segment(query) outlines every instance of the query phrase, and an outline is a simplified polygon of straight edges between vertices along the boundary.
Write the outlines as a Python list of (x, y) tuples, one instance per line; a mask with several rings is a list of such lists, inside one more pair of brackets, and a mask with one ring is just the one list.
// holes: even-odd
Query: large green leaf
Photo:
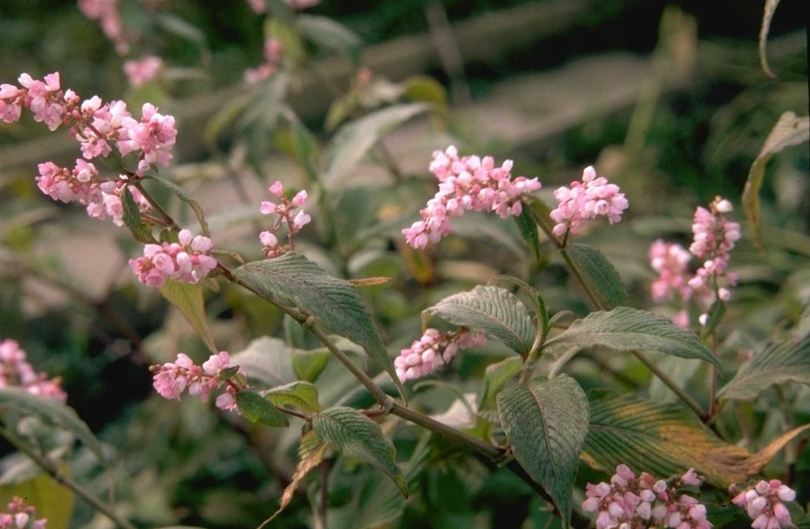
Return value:
[(325, 172), (322, 181), (328, 189), (336, 188), (338, 180), (354, 168), (380, 139), (409, 119), (428, 110), (429, 106), (422, 103), (412, 103), (388, 107), (370, 114), (362, 118), (344, 125), (338, 130), (329, 147)]
[(407, 484), (403, 475), (395, 461), (395, 447), (384, 435), (379, 425), (355, 409), (346, 407), (333, 407), (313, 415), (312, 420), (312, 426), (319, 438), (325, 441), (332, 447), (346, 456), (355, 458), (374, 466), (389, 476), (394, 482), (404, 497), (408, 496)]
[(318, 393), (317, 389), (312, 383), (298, 381), (282, 386), (276, 387), (264, 393), (266, 399), (273, 403), (276, 407), (282, 407), (286, 405), (290, 405), (306, 413), (311, 413), (320, 411), (321, 407), (318, 400)]
[(589, 407), (587, 397), (577, 382), (565, 374), (553, 379), (535, 379), (526, 384), (519, 384), (506, 388), (497, 395), (498, 410), (510, 448), (516, 459), (529, 475), (548, 492), (561, 515), (564, 526), (569, 528), (572, 505), (571, 496), (575, 477), (579, 464), (580, 453), (588, 433)]
[(626, 307), (618, 307), (608, 312), (601, 311), (592, 313), (583, 319), (575, 321), (566, 331), (546, 342), (546, 351), (554, 353), (568, 350), (599, 346), (618, 351), (653, 350), (684, 358), (701, 359), (720, 367), (718, 362), (696, 335), (689, 331), (676, 326), (667, 318), (650, 312)]
[(386, 371), (404, 394), (392, 361), (386, 350), (381, 336), (365, 307), (356, 288), (348, 282), (328, 275), (323, 269), (302, 255), (291, 252), (277, 258), (245, 264), (233, 271), (233, 276), (266, 299), (281, 305), (294, 307), (314, 317), (317, 324), (362, 346), (373, 360)]
[(231, 365), (238, 365), (244, 369), (251, 385), (257, 383), (261, 386), (271, 388), (288, 384), (296, 380), (292, 365), (292, 352), (285, 342), (279, 339), (270, 337), (261, 337), (254, 340), (243, 350), (231, 356)]
[(208, 349), (215, 355), (218, 351), (211, 332), (208, 326), (201, 286), (194, 284), (181, 282), (168, 278), (159, 291), (164, 298), (177, 308), (203, 341)]
[(101, 444), (91, 431), (87, 425), (76, 413), (73, 409), (55, 399), (34, 395), (20, 388), (12, 387), (0, 387), (0, 411), (8, 408), (17, 410), (24, 415), (37, 417), (44, 422), (68, 431), (89, 448), (102, 464), (106, 465), (106, 460), (103, 453)]
[(766, 388), (772, 385), (788, 381), (792, 381), (810, 385), (810, 335), (803, 338), (773, 343), (755, 354), (752, 359), (743, 365), (732, 380), (720, 390), (717, 396), (721, 398), (743, 400), (752, 399)]
[(499, 339), (512, 350), (525, 357), (530, 351), (536, 335), (536, 330), (527, 309), (519, 299), (507, 290), (496, 286), (476, 286), (473, 290), (450, 296), (427, 310), (429, 314), (437, 316), (453, 324), (484, 332), (491, 337)]
[(581, 244), (571, 244), (567, 248), (568, 255), (580, 271), (584, 280), (590, 289), (610, 308), (627, 304), (627, 295), (625, 287), (617, 271), (604, 255), (595, 248)]
[(760, 214), (761, 204), (759, 195), (765, 175), (765, 167), (772, 156), (787, 147), (797, 145), (810, 140), (810, 116), (798, 117), (792, 112), (784, 112), (767, 138), (760, 152), (750, 168), (742, 198), (744, 210), (750, 226), (754, 234), (755, 242), (761, 246)]
[(355, 33), (345, 26), (327, 17), (300, 14), (297, 18), (297, 25), (304, 35), (313, 42), (320, 46), (334, 49), (345, 55), (355, 64), (359, 63), (362, 41)]
[(646, 471), (656, 476), (668, 476), (682, 473), (692, 467), (712, 483), (726, 489), (730, 484), (743, 482), (756, 473), (790, 440), (807, 430), (810, 425), (799, 427), (778, 438), (757, 454), (750, 454), (746, 449), (726, 443), (718, 438), (686, 409), (678, 405), (643, 400), (631, 394), (623, 395), (605, 392), (591, 392), (591, 422), (582, 457), (592, 467), (612, 473), (618, 464), (626, 464), (638, 471)]
[(281, 412), (270, 402), (257, 393), (244, 390), (237, 393), (235, 399), (239, 410), (246, 419), (252, 422), (256, 422), (275, 427), (285, 427), (290, 425), (285, 415)]

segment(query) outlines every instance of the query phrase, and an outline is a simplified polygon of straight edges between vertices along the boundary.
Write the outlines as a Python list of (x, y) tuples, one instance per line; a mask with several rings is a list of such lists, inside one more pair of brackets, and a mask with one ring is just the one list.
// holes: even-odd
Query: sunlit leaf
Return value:
[(408, 497), (408, 489), (404, 476), (395, 461), (395, 449), (391, 441), (386, 438), (379, 425), (355, 409), (346, 407), (334, 407), (313, 415), (312, 420), (312, 426), (318, 437), (324, 440), (333, 448), (345, 455), (370, 464), (387, 474), (394, 482), (404, 497)]
[(769, 345), (763, 350), (756, 353), (753, 358), (743, 365), (732, 380), (721, 389), (717, 396), (719, 398), (746, 400), (752, 399), (769, 386), (789, 381), (810, 385), (810, 335), (803, 338), (777, 342)]
[(243, 350), (231, 356), (231, 364), (240, 366), (245, 372), (251, 384), (257, 384), (269, 388), (285, 385), (295, 381), (296, 377), (293, 371), (292, 351), (283, 340), (271, 337), (261, 337), (254, 340)]
[(446, 108), (448, 101), (447, 92), (443, 85), (434, 78), (427, 76), (417, 75), (406, 79), (403, 83), (404, 90), (402, 95), (406, 100), (431, 103), (438, 106), (438, 108)]
[(548, 492), (561, 514), (564, 526), (569, 528), (572, 508), (571, 496), (575, 476), (579, 466), (580, 453), (588, 433), (589, 415), (589, 405), (585, 393), (576, 381), (565, 374), (551, 380), (535, 379), (526, 384), (516, 384), (505, 389), (497, 395), (498, 409), (509, 446), (516, 459), (529, 475)]
[(162, 287), (158, 288), (163, 297), (178, 309), (186, 320), (197, 333), (212, 354), (216, 354), (218, 350), (214, 342), (213, 336), (208, 326), (201, 286), (194, 284), (181, 282), (168, 278)]
[(745, 186), (742, 199), (744, 210), (750, 226), (754, 234), (754, 238), (758, 246), (762, 245), (760, 225), (760, 215), (761, 203), (759, 194), (762, 186), (765, 174), (765, 167), (772, 156), (787, 147), (801, 144), (810, 140), (810, 120), (808, 116), (798, 118), (794, 112), (785, 112), (781, 116), (766, 140), (759, 154), (751, 166)]
[(289, 405), (299, 409), (305, 413), (312, 413), (320, 411), (321, 407), (318, 401), (318, 392), (316, 387), (312, 384), (308, 382), (297, 381), (286, 385), (273, 388), (264, 393), (265, 398), (278, 407)]
[(512, 350), (525, 357), (530, 351), (535, 338), (536, 330), (527, 309), (517, 297), (507, 290), (496, 286), (479, 286), (468, 292), (463, 292), (446, 298), (427, 310), (429, 314), (437, 316), (453, 324), (483, 331), (489, 336), (500, 340)]

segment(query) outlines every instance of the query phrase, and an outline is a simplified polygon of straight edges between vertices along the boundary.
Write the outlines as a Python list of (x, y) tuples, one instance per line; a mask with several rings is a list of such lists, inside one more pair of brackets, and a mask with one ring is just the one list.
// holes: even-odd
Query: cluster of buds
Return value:
[(558, 206), (549, 214), (556, 224), (552, 231), (557, 237), (563, 237), (570, 233), (576, 235), (585, 220), (593, 219), (599, 216), (606, 216), (610, 224), (619, 222), (623, 213), (629, 204), (625, 196), (615, 184), (610, 184), (605, 177), (599, 177), (593, 167), (589, 166), (583, 171), (582, 182), (577, 181), (571, 182), (571, 187), (561, 187), (554, 191), (554, 196), (558, 202)]
[[(276, 219), (270, 230), (261, 232), (259, 237), (268, 258), (276, 257), (295, 249), (295, 237), (300, 230), (311, 221), (311, 217), (300, 208), (306, 207), (308, 195), (305, 190), (299, 191), (290, 201), (285, 197), (283, 185), (280, 181), (276, 181), (268, 190), (279, 199), (279, 203), (268, 201), (262, 201), (260, 208), (261, 213), (267, 215), (277, 215)], [(282, 247), (279, 242), (278, 234), (284, 224), (287, 229), (288, 244)]]
[[(736, 284), (737, 275), (727, 271), (730, 254), (740, 236), (740, 223), (730, 221), (726, 215), (733, 210), (732, 203), (717, 196), (708, 209), (698, 207), (695, 213), (692, 228), (694, 237), (688, 251), (679, 244), (665, 242), (659, 239), (652, 244), (648, 252), (652, 268), (659, 274), (651, 289), (653, 302), (662, 302), (678, 297), (683, 303), (695, 298), (700, 307), (705, 311), (716, 298), (726, 302), (732, 295), (728, 288), (719, 286), (719, 280), (724, 277), (730, 286)], [(705, 260), (702, 266), (692, 275), (689, 270), (689, 264), (694, 257)], [(677, 323), (688, 326), (688, 315), (684, 309), (677, 317)], [(700, 324), (705, 325), (707, 316), (704, 312), (700, 317)]]
[(134, 88), (142, 86), (156, 77), (162, 69), (164, 65), (163, 60), (158, 56), (146, 56), (139, 60), (128, 60), (124, 62), (123, 69), (128, 79), (130, 85)]
[(12, 501), (7, 505), (8, 513), (0, 513), (0, 529), (45, 529), (47, 521), (47, 519), (35, 519), (36, 511), (34, 507), (28, 505), (19, 497), (14, 497)]
[(244, 77), (245, 82), (251, 84), (255, 84), (267, 78), (277, 70), (281, 63), (283, 47), (280, 41), (275, 38), (267, 38), (264, 42), (264, 52), (265, 62), (254, 69), (245, 70)]
[(626, 465), (621, 464), (616, 469), (616, 474), (611, 477), (610, 483), (587, 484), (585, 501), (581, 507), (587, 512), (598, 512), (596, 523), (597, 529), (637, 529), (654, 527), (659, 528), (686, 529), (709, 529), (713, 526), (707, 519), (706, 507), (695, 498), (679, 491), (682, 486), (700, 486), (701, 480), (692, 468), (670, 484), (663, 480), (659, 480), (644, 471), (639, 477)]
[(16, 341), (8, 339), (0, 342), (0, 387), (19, 387), (32, 394), (56, 400), (64, 403), (68, 398), (60, 386), (60, 379), (56, 378), (50, 379), (46, 373), (37, 373), (27, 360), (27, 354)]
[(429, 375), (440, 366), (448, 363), (460, 350), (479, 345), (486, 345), (486, 336), (480, 332), (472, 332), (466, 329), (442, 333), (435, 329), (429, 327), (420, 339), (413, 342), (409, 348), (402, 349), (399, 356), (394, 360), (397, 376), (402, 381), (418, 378)]
[(429, 169), (439, 181), (439, 190), (420, 212), (422, 220), (415, 222), (411, 227), (401, 230), (408, 244), (414, 248), (424, 248), (430, 243), (435, 243), (452, 232), (450, 217), (460, 217), (467, 211), (494, 212), (503, 218), (520, 215), (522, 211), (522, 199), (524, 195), (540, 189), (541, 185), (537, 178), (528, 179), (522, 176), (512, 179), (510, 172), (513, 164), (512, 160), (506, 160), (501, 167), (496, 167), (492, 157), (467, 156), (459, 158), (457, 149), (451, 145), (444, 152), (435, 150)]
[(748, 515), (753, 521), (751, 528), (756, 529), (776, 529), (794, 527), (790, 513), (783, 503), (795, 501), (796, 492), (776, 479), (768, 481), (761, 480), (754, 486), (749, 487), (741, 491), (735, 486), (730, 487), (732, 493), (738, 492), (736, 496), (732, 499), (732, 503), (745, 508)]
[[(225, 384), (225, 391), (216, 398), (215, 405), (221, 409), (238, 413), (235, 397), (236, 392), (247, 387), (242, 370), (230, 367), (230, 355), (226, 351), (221, 351), (217, 354), (212, 356), (200, 366), (195, 365), (193, 361), (184, 353), (178, 354), (176, 361), (168, 363), (150, 366), (150, 370), (154, 373), (153, 382), (154, 389), (164, 398), (179, 400), (183, 392), (187, 390), (190, 395), (199, 397), (203, 402), (207, 402), (211, 392)], [(242, 377), (240, 381), (236, 375)]]
[(213, 248), (213, 243), (209, 238), (202, 236), (193, 236), (189, 230), (184, 229), (178, 233), (178, 243), (146, 244), (144, 248), (144, 257), (129, 260), (129, 265), (136, 274), (140, 282), (152, 287), (161, 287), (167, 279), (172, 279), (182, 282), (197, 283), (217, 267), (217, 261), (208, 255)]

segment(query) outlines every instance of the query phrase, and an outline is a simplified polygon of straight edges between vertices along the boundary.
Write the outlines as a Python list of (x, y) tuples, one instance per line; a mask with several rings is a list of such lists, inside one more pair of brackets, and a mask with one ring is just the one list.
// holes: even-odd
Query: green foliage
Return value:
[(612, 308), (626, 304), (628, 299), (625, 287), (616, 269), (598, 249), (582, 244), (572, 244), (567, 247), (567, 252), (574, 263), (579, 269), (588, 287), (594, 291), (607, 308)]
[(183, 316), (197, 333), (210, 351), (214, 354), (218, 352), (213, 336), (208, 326), (201, 287), (197, 284), (184, 283), (168, 278), (159, 290), (162, 296), (179, 310)]
[(242, 390), (238, 392), (235, 397), (236, 403), (241, 414), (248, 420), (252, 422), (256, 422), (275, 427), (284, 427), (289, 426), (289, 422), (283, 413), (278, 410), (274, 405), (257, 393)]

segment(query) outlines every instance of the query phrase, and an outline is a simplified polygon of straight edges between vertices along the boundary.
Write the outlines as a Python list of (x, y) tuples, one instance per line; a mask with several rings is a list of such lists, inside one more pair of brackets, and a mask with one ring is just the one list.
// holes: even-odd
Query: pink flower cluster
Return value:
[[(707, 310), (716, 297), (723, 301), (730, 300), (731, 294), (729, 289), (718, 285), (719, 278), (725, 278), (732, 287), (736, 283), (737, 275), (727, 271), (730, 254), (740, 236), (740, 225), (729, 220), (726, 215), (733, 210), (732, 203), (717, 196), (708, 209), (697, 207), (692, 227), (694, 237), (688, 253), (680, 244), (665, 242), (659, 239), (652, 243), (648, 253), (652, 267), (659, 275), (652, 285), (651, 292), (653, 301), (658, 303), (677, 298), (684, 302), (695, 299), (703, 310)], [(688, 268), (693, 256), (705, 260), (700, 268), (692, 275)], [(705, 324), (707, 315), (703, 313), (700, 324)], [(679, 313), (679, 319), (683, 320), (685, 312)], [(688, 316), (686, 316), (684, 326), (688, 326)]]
[(413, 342), (409, 348), (402, 349), (399, 356), (395, 359), (394, 363), (398, 377), (402, 381), (419, 378), (430, 374), (440, 366), (448, 363), (459, 351), (473, 346), (486, 344), (486, 336), (480, 332), (472, 332), (466, 329), (461, 329), (457, 331), (444, 333), (432, 328), (428, 328), (420, 339)]
[[(750, 525), (754, 529), (777, 529), (789, 527), (794, 527), (790, 513), (783, 503), (795, 501), (796, 492), (776, 479), (768, 481), (759, 481), (756, 485), (741, 491), (732, 499), (732, 503), (745, 508), (748, 515), (754, 522)], [(737, 487), (732, 485), (732, 492), (737, 492)]]
[[(302, 210), (296, 209), (306, 207), (308, 196), (305, 190), (299, 191), (290, 201), (285, 197), (283, 185), (280, 181), (276, 181), (269, 189), (272, 194), (280, 199), (280, 203), (265, 201), (261, 203), (260, 210), (262, 214), (278, 216), (270, 230), (261, 232), (259, 237), (268, 258), (276, 257), (295, 249), (295, 237), (300, 230), (311, 221), (311, 217)], [(288, 245), (281, 247), (277, 235), (283, 225), (287, 226)]]
[(424, 248), (430, 243), (435, 243), (452, 232), (450, 217), (460, 217), (467, 211), (495, 212), (503, 218), (520, 215), (522, 211), (522, 196), (539, 189), (541, 185), (537, 178), (528, 179), (522, 175), (512, 180), (510, 172), (513, 164), (512, 160), (506, 160), (501, 167), (495, 167), (494, 159), (490, 156), (481, 157), (473, 155), (459, 158), (457, 149), (451, 145), (444, 151), (434, 151), (429, 169), (439, 181), (439, 190), (420, 212), (422, 220), (415, 222), (411, 227), (401, 230), (408, 244), (414, 248)]
[(554, 191), (554, 195), (559, 205), (550, 214), (551, 218), (557, 223), (552, 230), (555, 235), (559, 237), (565, 236), (569, 233), (576, 235), (581, 225), (587, 220), (602, 216), (607, 217), (610, 224), (614, 224), (620, 221), (623, 212), (629, 205), (625, 196), (615, 184), (609, 184), (606, 178), (598, 176), (593, 166), (589, 166), (583, 171), (582, 182), (576, 181), (572, 182), (570, 188), (563, 186)]
[(193, 237), (190, 231), (184, 229), (179, 232), (178, 237), (179, 243), (146, 244), (144, 248), (144, 256), (136, 259), (131, 259), (128, 264), (138, 276), (139, 281), (151, 287), (161, 287), (168, 278), (182, 282), (197, 283), (217, 267), (218, 262), (207, 254), (213, 249), (213, 243), (209, 238), (202, 236)]
[(7, 505), (8, 513), (0, 513), (0, 529), (45, 529), (47, 521), (47, 519), (35, 519), (36, 512), (35, 508), (26, 504), (22, 498), (18, 497), (14, 497), (11, 502)]
[[(153, 380), (153, 387), (163, 398), (179, 400), (182, 393), (187, 389), (190, 395), (199, 397), (206, 403), (211, 392), (224, 384), (226, 390), (216, 398), (215, 405), (221, 409), (238, 413), (235, 398), (237, 388), (229, 379), (221, 376), (222, 372), (230, 367), (230, 356), (226, 351), (221, 351), (217, 354), (212, 356), (200, 366), (195, 365), (193, 361), (184, 353), (178, 354), (176, 361), (159, 365), (154, 365), (149, 368), (154, 373)], [(241, 369), (237, 373), (244, 375)]]
[(638, 477), (628, 466), (621, 464), (616, 469), (616, 474), (611, 477), (610, 483), (586, 484), (586, 499), (582, 506), (585, 512), (597, 512), (596, 529), (637, 529), (651, 527), (657, 527), (677, 529), (709, 529), (713, 526), (707, 519), (706, 507), (696, 499), (686, 494), (678, 494), (678, 488), (684, 485), (699, 486), (702, 482), (693, 469), (689, 469), (685, 474), (671, 484), (663, 480), (657, 480), (651, 475), (645, 472)]
[(98, 20), (103, 32), (107, 38), (114, 43), (116, 52), (120, 55), (124, 55), (128, 53), (129, 49), (129, 44), (126, 39), (119, 12), (118, 0), (78, 0), (78, 6), (80, 11), (88, 18), (92, 20)]
[(50, 398), (64, 403), (68, 397), (61, 388), (59, 378), (49, 379), (46, 373), (36, 373), (30, 363), (26, 361), (27, 355), (16, 341), (8, 339), (0, 342), (0, 387), (19, 387), (32, 394)]
[(155, 78), (163, 67), (163, 61), (160, 57), (154, 56), (146, 56), (139, 60), (128, 60), (124, 62), (123, 68), (129, 82), (132, 87), (137, 88), (145, 84)]
[(281, 63), (283, 49), (280, 40), (273, 38), (267, 38), (264, 42), (264, 48), (265, 62), (254, 69), (249, 69), (244, 72), (244, 81), (250, 84), (255, 84), (267, 78), (276, 71)]

